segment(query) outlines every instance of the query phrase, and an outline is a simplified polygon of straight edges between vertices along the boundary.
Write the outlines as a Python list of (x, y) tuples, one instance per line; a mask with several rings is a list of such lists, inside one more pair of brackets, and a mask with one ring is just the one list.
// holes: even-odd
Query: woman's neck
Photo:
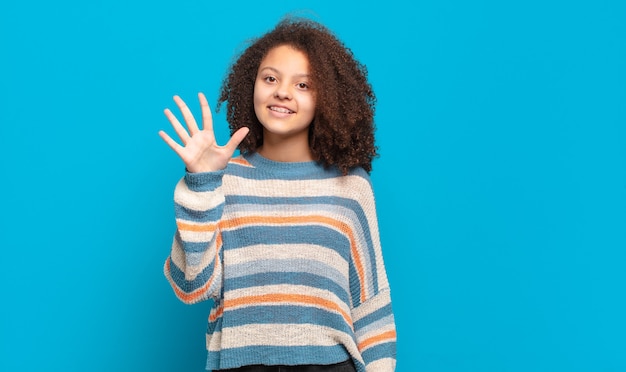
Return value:
[(264, 141), (262, 146), (256, 150), (259, 154), (267, 159), (279, 162), (303, 162), (312, 161), (313, 157), (308, 142), (308, 138), (272, 138), (272, 136), (264, 136)]

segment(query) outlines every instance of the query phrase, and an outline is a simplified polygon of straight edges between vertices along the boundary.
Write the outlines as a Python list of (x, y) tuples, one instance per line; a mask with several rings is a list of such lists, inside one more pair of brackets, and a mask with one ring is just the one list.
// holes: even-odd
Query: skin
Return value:
[[(259, 147), (258, 153), (271, 160), (285, 162), (301, 162), (313, 160), (308, 141), (308, 129), (315, 114), (315, 95), (310, 80), (309, 61), (305, 54), (287, 45), (282, 45), (270, 50), (260, 64), (254, 88), (254, 106), (256, 115), (263, 127), (263, 146)], [(193, 173), (218, 171), (225, 168), (238, 146), (250, 130), (244, 127), (236, 131), (224, 146), (218, 145), (214, 135), (211, 110), (203, 93), (198, 93), (202, 115), (202, 127), (199, 127), (189, 108), (178, 95), (173, 98), (183, 117), (186, 127), (182, 125), (170, 109), (165, 109), (164, 113), (178, 136), (182, 145), (161, 130), (159, 134), (164, 141), (183, 161), (188, 171)]]
[(256, 115), (263, 128), (263, 145), (257, 150), (261, 155), (272, 160), (286, 162), (298, 162), (309, 161), (313, 159), (309, 145), (309, 127), (315, 115), (315, 95), (311, 82), (309, 62), (306, 54), (287, 45), (281, 45), (270, 50), (260, 64), (254, 86), (254, 107)]
[(201, 107), (202, 117), (202, 128), (199, 128), (190, 110), (180, 97), (174, 95), (174, 100), (181, 112), (187, 126), (186, 130), (170, 110), (165, 108), (164, 112), (178, 136), (183, 145), (179, 144), (163, 131), (159, 131), (159, 135), (166, 143), (183, 161), (188, 171), (193, 173), (206, 172), (212, 172), (224, 169), (239, 144), (250, 130), (244, 127), (235, 132), (225, 146), (219, 146), (216, 142), (214, 135), (211, 110), (203, 93), (198, 94)]

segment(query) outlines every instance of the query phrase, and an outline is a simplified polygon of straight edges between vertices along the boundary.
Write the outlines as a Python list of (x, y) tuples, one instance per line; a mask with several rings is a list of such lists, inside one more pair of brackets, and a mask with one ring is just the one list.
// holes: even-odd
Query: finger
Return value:
[(171, 138), (168, 134), (161, 130), (158, 134), (163, 139), (166, 144), (180, 156), (181, 156), (181, 152), (184, 148)]
[(249, 133), (250, 129), (247, 127), (243, 127), (239, 129), (231, 136), (231, 137), (227, 144), (224, 147), (232, 154), (247, 135)]
[(174, 100), (179, 108), (181, 112), (187, 126), (190, 136), (192, 136), (199, 131), (197, 124), (193, 115), (188, 107), (185, 103), (179, 96), (175, 95)]
[(201, 107), (202, 115), (203, 130), (206, 130), (213, 134), (212, 118), (212, 114), (207, 100), (204, 94), (200, 92), (198, 95)]
[(178, 120), (173, 113), (168, 109), (164, 109), (164, 113), (170, 122), (175, 131), (185, 146), (190, 138), (190, 137), (187, 131)]

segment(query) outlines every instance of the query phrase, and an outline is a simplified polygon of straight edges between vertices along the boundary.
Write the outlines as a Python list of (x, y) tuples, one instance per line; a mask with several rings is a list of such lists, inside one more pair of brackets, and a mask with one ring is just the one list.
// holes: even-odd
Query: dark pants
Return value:
[(346, 361), (338, 364), (328, 365), (308, 365), (286, 366), (274, 366), (256, 365), (240, 367), (240, 368), (218, 370), (221, 372), (357, 372), (351, 359)]

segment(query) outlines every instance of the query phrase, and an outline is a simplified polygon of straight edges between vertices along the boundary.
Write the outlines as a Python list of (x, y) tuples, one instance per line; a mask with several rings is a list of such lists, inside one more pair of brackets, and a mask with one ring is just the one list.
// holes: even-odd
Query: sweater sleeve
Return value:
[(170, 255), (167, 259), (164, 266), (164, 273), (178, 298), (185, 303), (191, 304), (218, 296), (221, 290), (223, 274), (221, 246), (221, 234), (219, 228), (219, 222), (222, 216), (225, 200), (221, 185), (224, 171), (203, 173), (187, 173), (184, 178), (179, 181), (174, 192), (175, 215), (177, 228), (173, 241)]
[(356, 249), (353, 253), (351, 275), (351, 288), (353, 304), (352, 317), (357, 344), (367, 372), (391, 372), (395, 370), (396, 360), (396, 330), (391, 301), (391, 296), (383, 259), (378, 228), (374, 197), (368, 177), (365, 181), (357, 194), (358, 204), (361, 210), (356, 212), (358, 221), (355, 228), (355, 243)]
[(390, 291), (385, 289), (363, 303), (352, 311), (355, 332), (357, 340), (357, 345), (363, 359), (365, 366), (367, 372), (391, 372), (395, 370), (396, 360), (396, 334), (395, 323), (391, 305)]

